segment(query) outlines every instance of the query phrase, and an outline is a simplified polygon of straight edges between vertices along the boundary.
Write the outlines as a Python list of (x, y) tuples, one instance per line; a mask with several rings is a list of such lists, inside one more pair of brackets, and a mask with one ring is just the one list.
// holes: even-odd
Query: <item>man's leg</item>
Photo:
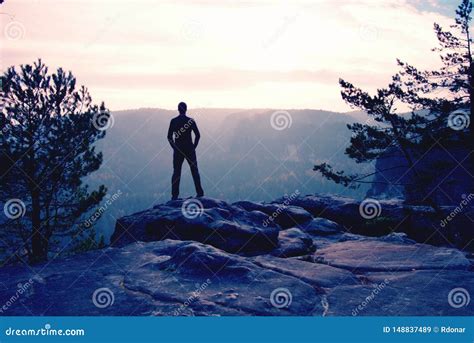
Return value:
[(192, 151), (190, 151), (186, 152), (186, 157), (188, 164), (189, 164), (196, 190), (197, 196), (203, 196), (204, 192), (201, 185), (200, 175), (199, 174), (196, 155), (194, 148)]
[(173, 165), (172, 186), (172, 199), (174, 199), (178, 198), (179, 192), (180, 179), (181, 173), (182, 165), (184, 161), (184, 155), (178, 151), (175, 150), (173, 154)]

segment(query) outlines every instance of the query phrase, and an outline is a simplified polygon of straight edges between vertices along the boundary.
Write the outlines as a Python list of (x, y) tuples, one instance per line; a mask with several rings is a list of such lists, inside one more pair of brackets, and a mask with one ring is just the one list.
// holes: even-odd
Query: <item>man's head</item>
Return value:
[(182, 115), (186, 114), (187, 108), (187, 107), (186, 103), (182, 102), (181, 101), (178, 105), (178, 110), (181, 115)]

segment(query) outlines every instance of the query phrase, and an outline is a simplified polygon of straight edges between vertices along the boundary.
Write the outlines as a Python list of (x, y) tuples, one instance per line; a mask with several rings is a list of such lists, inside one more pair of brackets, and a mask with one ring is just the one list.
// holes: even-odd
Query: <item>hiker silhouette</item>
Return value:
[[(204, 194), (201, 184), (196, 155), (196, 148), (198, 145), (200, 138), (200, 133), (195, 121), (186, 115), (187, 107), (186, 103), (180, 102), (178, 106), (179, 115), (171, 120), (167, 136), (169, 142), (173, 150), (173, 164), (172, 187), (172, 200), (178, 199), (182, 166), (185, 159), (188, 162), (192, 175), (195, 186), (197, 197), (202, 197)], [(191, 133), (194, 132), (195, 137), (193, 142)]]

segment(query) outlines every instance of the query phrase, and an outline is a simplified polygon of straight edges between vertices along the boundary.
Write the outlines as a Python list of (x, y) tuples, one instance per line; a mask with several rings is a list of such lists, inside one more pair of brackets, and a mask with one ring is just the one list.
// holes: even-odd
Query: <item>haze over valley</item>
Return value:
[[(268, 201), (297, 192), (301, 194), (327, 193), (345, 195), (359, 199), (364, 197), (368, 188), (363, 186), (355, 191), (324, 179), (311, 169), (317, 163), (328, 161), (341, 169), (361, 171), (361, 167), (371, 170), (371, 165), (357, 165), (345, 156), (344, 151), (349, 142), (351, 133), (345, 125), (364, 118), (360, 113), (345, 114), (320, 110), (229, 109), (189, 109), (189, 115), (196, 120), (202, 137), (197, 152), (202, 182), (206, 195), (232, 202), (240, 200)], [(177, 115), (176, 111), (145, 108), (113, 112), (113, 125), (107, 131), (106, 138), (99, 142), (98, 149), (104, 153), (104, 162), (100, 170), (88, 177), (90, 185), (107, 184), (109, 197), (121, 190), (121, 194), (97, 224), (99, 232), (104, 233), (106, 238), (110, 236), (117, 218), (169, 200), (172, 165), (172, 151), (166, 139), (166, 135), (170, 119)], [(194, 196), (195, 192), (188, 166), (184, 164), (180, 197)]]

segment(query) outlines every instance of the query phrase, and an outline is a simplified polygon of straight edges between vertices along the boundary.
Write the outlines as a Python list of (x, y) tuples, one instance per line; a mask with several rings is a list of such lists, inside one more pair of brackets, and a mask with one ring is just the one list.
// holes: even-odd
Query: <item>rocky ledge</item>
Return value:
[[(232, 204), (209, 198), (172, 201), (118, 220), (110, 247), (35, 266), (9, 266), (0, 270), (0, 308), (0, 315), (147, 315), (192, 316), (253, 315), (345, 316), (370, 315), (393, 316), (474, 315), (474, 306), (470, 301), (470, 295), (474, 294), (474, 274), (469, 254), (458, 249), (419, 243), (400, 231), (374, 237), (350, 232), (352, 227), (360, 227), (360, 214), (350, 221), (349, 214), (354, 208), (351, 202), (331, 203), (326, 216), (319, 206), (328, 199), (311, 196), (295, 199), (289, 204), (283, 200), (268, 204), (244, 201)], [(337, 217), (335, 207), (341, 211)], [(344, 224), (337, 223), (339, 217)]]

